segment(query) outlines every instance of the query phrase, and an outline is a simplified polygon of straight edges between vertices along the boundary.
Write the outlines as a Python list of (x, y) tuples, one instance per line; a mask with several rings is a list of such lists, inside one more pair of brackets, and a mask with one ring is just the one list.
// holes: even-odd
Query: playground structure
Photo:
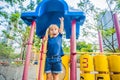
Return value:
[[(70, 56), (68, 57), (63, 57), (63, 65), (65, 66), (66, 70), (66, 75), (64, 79), (65, 80), (69, 80), (69, 68), (68, 64), (70, 59), (70, 80), (77, 80), (76, 77), (76, 39), (78, 38), (80, 30), (80, 25), (84, 24), (85, 16), (84, 12), (79, 11), (75, 11), (71, 12), (68, 8), (68, 7), (67, 3), (63, 0), (43, 0), (37, 7), (35, 12), (26, 12), (22, 13), (21, 17), (27, 25), (31, 25), (30, 35), (29, 37), (28, 46), (27, 50), (25, 63), (22, 80), (29, 80), (27, 79), (28, 75), (28, 71), (30, 60), (30, 56), (33, 39), (34, 31), (36, 25), (36, 34), (41, 38), (43, 38), (46, 30), (50, 24), (55, 24), (59, 25), (60, 24), (59, 19), (59, 17), (64, 17), (64, 23), (66, 35), (66, 38), (70, 39)], [(107, 57), (103, 55), (103, 53), (102, 40), (101, 35), (99, 31), (99, 37), (100, 51), (100, 55), (95, 56), (94, 58), (94, 66), (93, 64), (93, 58), (91, 55), (85, 54), (86, 55), (81, 55), (80, 60), (81, 61), (80, 64), (81, 65), (80, 69), (82, 73), (80, 79), (83, 80), (95, 80), (93, 79), (100, 80), (110, 80), (110, 76), (108, 68), (108, 64)], [(112, 58), (112, 56), (109, 57), (110, 69), (111, 73), (112, 71), (112, 80), (120, 80), (120, 67), (118, 66), (117, 65), (119, 64), (114, 64), (114, 62), (116, 61), (120, 62), (119, 58), (120, 56), (116, 55), (115, 57), (114, 54)], [(42, 63), (44, 59), (43, 58), (45, 55), (42, 50), (43, 50), (44, 45), (42, 45), (39, 67), (38, 76), (38, 80), (42, 80), (43, 78), (42, 68), (44, 67), (43, 63)], [(97, 73), (95, 78), (94, 74), (91, 74), (92, 71), (94, 71), (94, 67), (95, 65), (95, 71), (98, 71), (98, 75)], [(115, 26), (118, 26), (118, 22), (116, 21), (116, 15), (114, 15)], [(119, 37), (120, 31), (120, 29), (116, 29), (117, 30), (117, 34)], [(120, 39), (118, 38), (118, 42), (120, 42)], [(114, 58), (115, 61), (113, 61), (111, 60)], [(110, 66), (112, 65), (115, 65), (114, 67)], [(120, 47), (120, 44), (119, 45)]]
[(81, 71), (80, 76), (80, 80), (120, 80), (120, 67), (119, 63), (116, 63), (117, 61), (120, 62), (120, 57), (118, 53), (118, 55), (112, 54), (114, 53), (107, 55), (109, 56), (103, 55), (102, 56), (99, 52), (98, 54), (94, 53), (86, 53), (82, 54), (81, 52), (82, 55), (80, 57), (80, 69)]
[[(83, 24), (85, 19), (85, 15), (84, 12), (76, 11), (71, 12), (69, 11), (67, 3), (63, 0), (43, 0), (37, 7), (35, 12), (28, 12), (22, 13), (21, 17), (27, 25), (31, 25), (30, 37), (29, 38), (27, 51), (25, 63), (23, 74), (23, 79), (21, 80), (29, 80), (27, 79), (28, 75), (28, 70), (30, 59), (31, 46), (32, 46), (34, 31), (36, 25), (36, 32), (37, 36), (41, 37), (40, 38), (44, 37), (45, 33), (45, 32), (47, 28), (50, 24), (55, 24), (59, 25), (60, 24), (59, 19), (59, 17), (64, 17), (64, 24), (65, 22), (64, 26), (66, 34), (66, 38), (70, 39), (71, 45), (70, 50), (71, 48), (70, 65), (70, 80), (76, 80), (76, 38), (78, 38), (79, 34), (80, 27), (79, 26)], [(42, 65), (41, 67), (42, 62), (41, 60), (40, 62), (40, 66), (39, 70), (40, 72)], [(38, 80), (39, 80), (41, 74), (39, 71)], [(43, 53), (42, 52), (41, 50), (41, 57)], [(42, 46), (44, 46), (43, 44)], [(42, 60), (42, 58), (40, 59)]]

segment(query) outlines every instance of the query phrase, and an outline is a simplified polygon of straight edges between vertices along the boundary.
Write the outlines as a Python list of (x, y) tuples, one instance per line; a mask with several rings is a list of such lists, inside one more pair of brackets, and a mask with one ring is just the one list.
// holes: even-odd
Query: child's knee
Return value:
[(52, 74), (51, 73), (47, 73), (47, 80), (52, 80)]
[(53, 73), (53, 76), (54, 80), (58, 80), (59, 76), (59, 74), (57, 73)]

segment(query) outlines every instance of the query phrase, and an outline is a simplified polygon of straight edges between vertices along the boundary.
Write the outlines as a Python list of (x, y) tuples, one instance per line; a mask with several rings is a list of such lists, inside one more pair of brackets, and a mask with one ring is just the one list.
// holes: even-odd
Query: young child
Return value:
[(60, 19), (59, 17), (60, 23), (60, 28), (55, 24), (51, 24), (47, 30), (48, 31), (46, 31), (48, 35), (46, 35), (44, 40), (47, 40), (47, 45), (46, 60), (45, 67), (45, 71), (47, 75), (47, 80), (53, 80), (51, 79), (56, 80), (58, 80), (59, 73), (63, 72), (62, 71), (62, 69), (61, 56), (65, 55), (64, 54), (62, 48), (62, 35), (64, 27), (64, 19), (62, 16)]

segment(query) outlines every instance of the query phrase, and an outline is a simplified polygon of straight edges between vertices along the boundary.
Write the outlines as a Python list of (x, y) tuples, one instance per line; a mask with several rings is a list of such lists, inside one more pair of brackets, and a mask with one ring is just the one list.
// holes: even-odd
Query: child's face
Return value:
[(49, 29), (49, 35), (52, 37), (56, 37), (58, 35), (59, 31), (59, 29), (57, 25), (51, 25)]

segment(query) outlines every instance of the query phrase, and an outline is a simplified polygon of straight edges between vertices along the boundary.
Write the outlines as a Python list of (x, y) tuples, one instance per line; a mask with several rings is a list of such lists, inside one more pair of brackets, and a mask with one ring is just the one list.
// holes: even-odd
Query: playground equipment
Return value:
[(120, 29), (118, 17), (116, 12), (115, 14), (113, 14), (114, 27), (115, 27), (117, 37), (118, 43), (118, 47), (120, 51)]
[(119, 66), (120, 60), (120, 55), (112, 55), (108, 57), (109, 65), (110, 70), (111, 74), (111, 79), (114, 80), (120, 80), (120, 64)]
[(100, 79), (105, 80), (110, 80), (109, 70), (108, 63), (107, 56), (103, 55), (98, 55), (94, 56), (94, 61), (95, 71), (99, 72), (98, 73), (98, 75), (97, 73), (95, 79), (98, 80)]
[[(76, 11), (71, 12), (68, 7), (67, 3), (63, 0), (43, 0), (37, 7), (35, 12), (26, 12), (22, 13), (21, 17), (27, 25), (31, 25), (30, 36), (29, 38), (27, 51), (25, 63), (24, 69), (23, 76), (22, 80), (29, 80), (27, 79), (28, 75), (28, 71), (30, 60), (30, 56), (31, 48), (33, 40), (34, 30), (36, 25), (36, 33), (40, 38), (44, 37), (46, 29), (47, 29), (50, 24), (55, 24), (60, 25), (59, 18), (63, 16), (64, 18), (66, 37), (66, 38), (70, 39), (70, 44), (71, 42), (70, 49), (71, 49), (70, 52), (71, 53), (70, 58), (70, 80), (76, 80), (76, 39), (78, 38), (80, 30), (79, 32), (79, 26), (83, 24), (85, 19), (85, 15), (84, 12)], [(109, 80), (110, 78), (109, 74), (108, 65), (109, 62), (110, 69), (110, 72), (112, 72), (112, 74), (110, 74), (112, 76), (112, 80), (119, 80), (120, 78), (120, 72), (117, 64), (114, 64), (114, 61), (111, 59), (115, 59), (115, 62), (119, 62), (119, 58), (116, 58), (116, 56), (111, 56), (109, 57), (109, 61), (108, 63), (106, 59), (106, 56), (103, 56), (103, 54), (102, 55), (98, 55), (94, 57), (95, 63), (95, 67), (94, 65), (96, 72), (97, 70), (99, 74), (96, 74), (96, 78), (93, 73), (92, 75), (91, 72), (92, 70), (93, 72), (93, 67), (94, 66), (89, 64), (91, 63), (93, 64), (92, 57), (88, 55), (83, 56), (83, 63), (85, 63), (80, 65), (83, 65), (83, 70), (81, 67), (81, 69), (84, 73), (81, 74), (81, 79), (90, 80), (88, 79), (94, 80), (94, 77), (99, 80), (100, 79), (105, 80)], [(113, 15), (116, 31), (117, 31), (117, 35), (119, 48), (120, 49), (120, 30), (118, 22), (117, 15), (115, 14)], [(102, 41), (101, 34), (99, 33), (100, 52), (103, 53)], [(102, 65), (97, 64), (97, 62), (101, 62), (96, 58), (100, 58), (98, 59), (102, 58), (100, 57), (104, 58), (102, 59), (103, 63), (100, 64)], [(39, 72), (38, 76), (38, 80), (41, 76), (40, 75), (41, 73)], [(115, 68), (111, 67), (112, 65), (116, 65), (117, 67)], [(65, 80), (69, 79), (67, 78), (63, 79)], [(40, 64), (40, 68), (38, 69), (41, 69), (41, 65)], [(102, 67), (100, 66), (104, 67), (105, 68), (100, 68)], [(68, 62), (64, 64), (64, 65), (68, 63)], [(99, 65), (100, 67), (96, 67)], [(42, 61), (39, 63), (41, 64)], [(67, 64), (66, 67), (68, 67)], [(104, 63), (105, 65), (102, 64)], [(117, 57), (119, 57), (118, 55)], [(105, 59), (105, 63), (104, 61)], [(42, 70), (38, 70), (40, 71)], [(42, 59), (42, 56), (41, 57)]]
[[(63, 0), (43, 0), (37, 7), (35, 12), (26, 12), (22, 13), (21, 17), (27, 25), (31, 25), (31, 29), (30, 38), (28, 42), (28, 45), (26, 57), (24, 69), (23, 76), (22, 80), (29, 80), (27, 79), (28, 75), (28, 71), (30, 59), (30, 55), (33, 38), (35, 25), (36, 23), (36, 32), (37, 36), (41, 37), (40, 38), (44, 37), (46, 30), (50, 24), (55, 24), (60, 25), (59, 18), (60, 17), (64, 17), (64, 24), (65, 22), (64, 26), (66, 34), (66, 38), (70, 39), (71, 46), (70, 48), (71, 50), (70, 55), (71, 53), (70, 58), (70, 80), (76, 80), (76, 39), (78, 38), (79, 34), (80, 30), (79, 32), (80, 25), (84, 24), (85, 16), (84, 12), (78, 11), (73, 10), (72, 13), (69, 9), (67, 3)], [(37, 76), (40, 77), (40, 75)], [(41, 68), (41, 65), (40, 66)]]
[(80, 77), (81, 80), (94, 80), (95, 77), (93, 73), (92, 75), (91, 72), (95, 71), (94, 70), (93, 58), (94, 57), (88, 54), (84, 54), (80, 56), (80, 68), (81, 72)]
[[(99, 54), (102, 52), (98, 53), (89, 53), (83, 52), (85, 53), (81, 53), (80, 60), (80, 72), (81, 70), (80, 76), (80, 80), (120, 80), (120, 63), (119, 65), (120, 61), (120, 53), (116, 54), (118, 53), (109, 53), (109, 55), (105, 55), (101, 54), (103, 55)], [(95, 55), (90, 55), (93, 54)]]

